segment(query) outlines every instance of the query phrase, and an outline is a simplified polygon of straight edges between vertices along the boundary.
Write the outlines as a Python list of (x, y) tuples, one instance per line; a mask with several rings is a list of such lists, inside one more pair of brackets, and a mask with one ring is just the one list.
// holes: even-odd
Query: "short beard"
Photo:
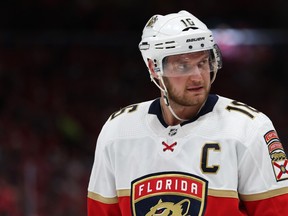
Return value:
[(190, 106), (201, 106), (206, 100), (208, 96), (208, 92), (206, 95), (202, 96), (198, 96), (191, 98), (191, 96), (187, 97), (187, 95), (182, 95), (181, 97), (180, 93), (177, 93), (175, 89), (171, 84), (169, 79), (165, 77), (163, 77), (163, 80), (166, 86), (170, 103), (177, 105), (189, 107)]

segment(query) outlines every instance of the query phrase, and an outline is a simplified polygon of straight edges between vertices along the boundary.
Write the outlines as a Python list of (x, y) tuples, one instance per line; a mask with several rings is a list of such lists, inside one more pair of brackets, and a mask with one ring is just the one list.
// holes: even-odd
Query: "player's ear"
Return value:
[(155, 71), (155, 67), (153, 61), (150, 59), (148, 59), (148, 65), (150, 73), (153, 78), (158, 79), (158, 76), (156, 72)]

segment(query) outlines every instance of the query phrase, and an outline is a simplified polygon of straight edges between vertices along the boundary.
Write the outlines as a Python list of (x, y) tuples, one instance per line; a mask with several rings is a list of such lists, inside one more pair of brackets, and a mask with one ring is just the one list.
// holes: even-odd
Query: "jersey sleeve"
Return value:
[[(127, 106), (112, 114), (104, 125), (97, 139), (95, 155), (88, 188), (88, 216), (118, 216), (122, 215), (129, 216), (131, 215), (130, 202), (130, 181), (129, 176), (121, 172), (121, 170), (127, 170), (127, 164), (120, 162), (119, 157), (121, 158), (122, 145), (123, 140), (129, 139), (132, 137), (141, 135), (146, 132), (143, 128), (145, 117), (152, 101), (148, 101), (140, 104), (134, 104)], [(124, 152), (125, 156), (122, 155), (125, 159), (126, 152)], [(129, 182), (126, 184), (121, 184), (124, 182)], [(128, 153), (130, 148), (126, 149)], [(127, 177), (129, 180), (125, 181)]]
[(89, 182), (88, 189), (87, 206), (88, 212), (88, 216), (99, 216), (97, 215), (106, 216), (117, 216), (121, 215), (120, 210), (118, 203), (117, 193), (116, 188), (115, 181), (113, 173), (113, 167), (109, 159), (109, 153), (107, 150), (107, 146), (110, 144), (104, 139), (105, 135), (105, 126), (104, 126), (99, 136), (96, 144), (96, 148), (94, 161)]
[(262, 116), (260, 123), (256, 123), (254, 128), (250, 129), (250, 136), (247, 136), (245, 143), (245, 147), (241, 155), (239, 155), (239, 180), (238, 187), (239, 195), (249, 215), (258, 216), (266, 216), (271, 215), (278, 216), (283, 215), (283, 212), (288, 212), (288, 171), (287, 158), (285, 152), (275, 129), (271, 121), (266, 116)]

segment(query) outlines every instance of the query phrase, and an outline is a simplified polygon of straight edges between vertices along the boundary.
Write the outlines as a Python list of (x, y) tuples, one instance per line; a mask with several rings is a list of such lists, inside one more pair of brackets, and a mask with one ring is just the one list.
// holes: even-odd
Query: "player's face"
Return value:
[(201, 106), (205, 101), (209, 93), (211, 84), (210, 77), (209, 57), (209, 53), (204, 51), (192, 53), (170, 56), (165, 59), (164, 66), (164, 74), (163, 79), (165, 83), (169, 96), (170, 100), (175, 103), (182, 106)]

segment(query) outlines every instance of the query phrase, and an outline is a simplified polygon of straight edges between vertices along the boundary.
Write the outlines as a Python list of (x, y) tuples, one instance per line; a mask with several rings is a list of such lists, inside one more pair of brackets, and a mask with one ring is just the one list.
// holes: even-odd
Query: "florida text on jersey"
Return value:
[(229, 216), (252, 215), (256, 216), (286, 215), (288, 211), (288, 171), (287, 158), (280, 140), (271, 121), (267, 116), (255, 109), (242, 103), (216, 95), (209, 95), (204, 106), (195, 118), (176, 126), (167, 126), (161, 115), (160, 100), (158, 99), (128, 106), (111, 115), (103, 127), (97, 141), (95, 158), (88, 188), (88, 215), (115, 216), (123, 215), (127, 216), (182, 215)]

